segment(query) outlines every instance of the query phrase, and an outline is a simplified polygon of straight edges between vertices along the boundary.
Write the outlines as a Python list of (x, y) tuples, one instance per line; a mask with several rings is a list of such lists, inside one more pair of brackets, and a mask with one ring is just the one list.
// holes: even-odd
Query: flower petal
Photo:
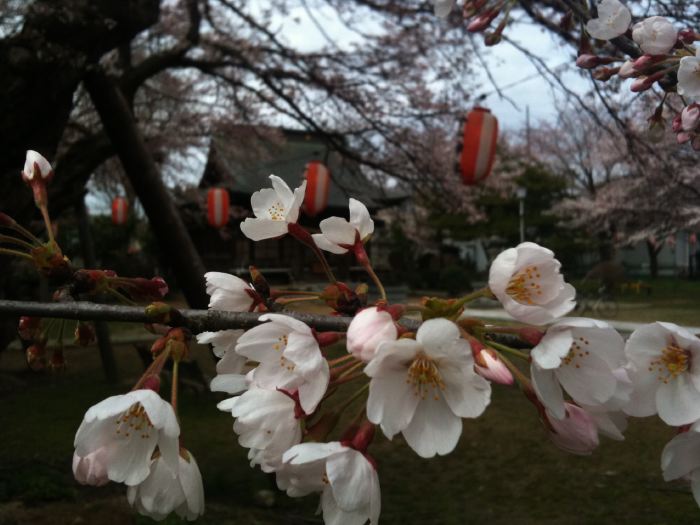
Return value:
[(445, 455), (451, 452), (456, 446), (462, 431), (462, 420), (452, 412), (444, 399), (440, 397), (436, 400), (431, 395), (419, 403), (411, 423), (402, 433), (410, 447), (421, 457), (428, 458), (438, 455)]

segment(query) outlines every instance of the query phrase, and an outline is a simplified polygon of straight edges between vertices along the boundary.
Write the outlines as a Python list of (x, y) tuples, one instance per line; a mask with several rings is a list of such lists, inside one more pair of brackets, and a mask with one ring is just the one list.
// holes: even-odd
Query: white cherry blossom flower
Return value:
[(387, 341), (395, 341), (399, 334), (392, 316), (387, 310), (380, 310), (376, 307), (370, 307), (362, 310), (355, 315), (348, 328), (346, 336), (347, 346), (348, 352), (352, 353), (356, 358), (366, 362), (371, 360), (374, 356), (380, 343)]
[(607, 402), (597, 405), (581, 405), (581, 408), (587, 411), (596, 424), (599, 433), (609, 438), (620, 441), (625, 439), (623, 433), (627, 427), (627, 416), (623, 410), (629, 402), (633, 387), (625, 368), (619, 368), (613, 372), (617, 379), (617, 389), (615, 393)]
[(489, 275), (489, 288), (510, 315), (519, 321), (532, 324), (546, 324), (564, 315), (575, 307), (575, 289), (570, 284), (565, 283), (560, 271), (561, 264), (555, 259), (552, 251), (531, 242), (524, 242), (514, 248), (507, 249), (499, 254), (491, 265)]
[(173, 511), (184, 520), (193, 521), (204, 513), (204, 492), (201, 474), (195, 459), (189, 451), (181, 448), (178, 460), (178, 464), (175, 474), (169, 465), (159, 456), (152, 460), (150, 466), (150, 472), (147, 478), (139, 484), (128, 488), (127, 497), (130, 505), (143, 515), (159, 521), (164, 519)]
[(693, 423), (700, 418), (700, 340), (687, 330), (672, 323), (656, 322), (642, 327), (634, 331), (626, 343), (625, 351), (629, 361), (628, 373), (633, 386), (630, 402), (624, 409), (629, 415), (641, 417), (657, 414), (667, 424), (677, 426)]
[(693, 496), (697, 504), (700, 505), (700, 422), (695, 422), (689, 430), (678, 434), (664, 447), (661, 457), (661, 465), (664, 480), (669, 481), (677, 479), (684, 479), (690, 482)]
[(83, 485), (102, 486), (108, 483), (109, 479), (107, 473), (107, 449), (102, 447), (84, 457), (81, 457), (74, 453), (72, 464), (72, 469), (76, 480)]
[(244, 372), (247, 359), (234, 351), (238, 340), (244, 332), (240, 330), (223, 330), (216, 332), (203, 332), (197, 335), (197, 343), (202, 344), (212, 344), (216, 356), (222, 358), (217, 362), (216, 369), (217, 374), (210, 384), (210, 390), (215, 391), (236, 394), (247, 389), (249, 383)]
[(250, 390), (238, 397), (226, 401), (226, 407), (236, 419), (233, 426), (234, 431), (239, 437), (238, 441), (241, 446), (251, 449), (249, 456), (252, 464), (260, 464), (264, 471), (275, 470), (284, 452), (301, 441), (302, 431), (296, 412), (297, 407), (295, 401), (285, 394), (275, 390), (267, 390), (253, 386)]
[(605, 403), (614, 396), (618, 388), (618, 378), (614, 372), (626, 363), (624, 348), (624, 341), (617, 331), (605, 322), (583, 318), (565, 318), (550, 326), (541, 341), (531, 352), (531, 374), (533, 387), (538, 397), (555, 418), (562, 419), (566, 415), (562, 388), (579, 404), (596, 406)]
[(254, 290), (250, 284), (236, 276), (220, 272), (208, 272), (205, 274), (206, 288), (206, 292), (210, 297), (209, 308), (217, 310), (240, 312), (250, 311), (254, 303)]
[(453, 8), (456, 0), (433, 0), (434, 8), (435, 15), (441, 18), (447, 17)]
[(156, 447), (167, 464), (175, 471), (177, 466), (178, 440), (180, 429), (172, 406), (151, 390), (141, 389), (124, 394), (110, 397), (93, 406), (87, 411), (75, 437), (75, 454), (82, 458), (102, 449), (109, 479), (116, 482), (123, 482), (128, 485), (135, 485), (141, 482), (148, 476), (151, 458)]
[(297, 445), (288, 450), (283, 457), (285, 464), (277, 473), (277, 482), (280, 489), (285, 490), (290, 497), (299, 497), (315, 492), (321, 492), (321, 508), (325, 524), (347, 524), (360, 525), (369, 520), (370, 524), (377, 524), (379, 519), (381, 503), (380, 487), (377, 473), (372, 463), (360, 452), (337, 442), (329, 443), (306, 443)]
[(461, 338), (457, 326), (446, 319), (432, 319), (423, 323), (416, 333), (416, 340), (402, 339), (382, 343), (365, 369), (365, 373), (371, 377), (367, 410), (367, 416), (370, 421), (380, 426), (389, 440), (400, 431), (409, 445), (422, 457), (447, 454), (455, 448), (461, 434), (463, 417), (477, 418), (490, 403), (491, 385), (474, 371), (474, 361), (469, 344)]
[(253, 370), (252, 379), (258, 387), (270, 389), (283, 389), (291, 392), (298, 391), (301, 408), (308, 414), (311, 414), (325, 394), (330, 378), (329, 365), (321, 353), (318, 343), (311, 330), (306, 324), (292, 317), (279, 314), (266, 314), (259, 317), (260, 321), (271, 321), (250, 329), (240, 337), (236, 346), (236, 353), (261, 364)]
[(306, 187), (306, 181), (292, 192), (288, 185), (280, 178), (274, 175), (269, 175), (273, 188), (264, 188), (252, 194), (251, 203), (255, 218), (246, 218), (241, 225), (242, 232), (250, 239), (255, 241), (280, 237), (288, 232), (288, 224), (295, 223), (298, 219), (300, 208), (304, 198)]
[(678, 81), (677, 90), (678, 94), (695, 99), (700, 98), (700, 47), (696, 51), (696, 56), (692, 57), (686, 56), (681, 58), (677, 76)]
[(652, 16), (634, 25), (632, 35), (634, 40), (640, 47), (645, 54), (654, 55), (664, 55), (670, 52), (677, 40), (677, 32), (670, 21), (663, 17), (659, 16)]
[(32, 150), (27, 150), (24, 168), (22, 174), (23, 179), (27, 182), (34, 181), (35, 178), (40, 178), (46, 181), (50, 179), (53, 175), (53, 170), (51, 165), (46, 158), (37, 152)]
[(374, 223), (365, 205), (356, 199), (350, 198), (349, 203), (350, 217), (349, 221), (339, 217), (332, 217), (322, 220), (319, 224), (322, 234), (312, 234), (314, 241), (319, 248), (337, 254), (344, 254), (355, 245), (358, 241), (364, 243), (368, 241), (374, 230)]
[(628, 8), (618, 0), (602, 0), (598, 5), (598, 18), (593, 18), (587, 22), (586, 27), (589, 34), (594, 38), (601, 40), (609, 40), (624, 34), (628, 29), (631, 22), (631, 14)]

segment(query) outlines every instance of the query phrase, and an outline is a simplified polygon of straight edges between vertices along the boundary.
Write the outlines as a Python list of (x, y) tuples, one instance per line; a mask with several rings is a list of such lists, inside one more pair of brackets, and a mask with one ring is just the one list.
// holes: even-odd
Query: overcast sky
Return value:
[[(476, 63), (475, 68), (479, 73), (480, 82), (473, 83), (482, 87), (477, 94), (489, 94), (482, 104), (493, 111), (504, 129), (518, 129), (525, 125), (526, 109), (529, 105), (531, 122), (551, 119), (556, 115), (555, 96), (550, 86), (539, 74), (527, 57), (509, 43), (505, 41), (496, 46), (482, 49), (484, 58), (497, 85), (505, 89), (501, 90), (512, 102), (499, 97), (480, 64)], [(507, 28), (506, 35), (544, 59), (550, 69), (558, 68), (562, 79), (570, 89), (582, 95), (587, 91), (588, 83), (571, 66), (574, 59), (570, 48), (564, 48), (548, 33), (533, 25), (523, 23)], [(318, 49), (326, 43), (325, 38), (303, 8), (291, 10), (289, 15), (278, 21), (279, 35), (300, 50), (308, 51)], [(332, 8), (314, 9), (314, 15), (339, 45), (346, 46), (358, 41), (357, 35), (347, 30), (338, 20)], [(474, 41), (481, 43), (482, 35), (476, 35)], [(436, 17), (435, 24), (445, 24), (442, 20)]]

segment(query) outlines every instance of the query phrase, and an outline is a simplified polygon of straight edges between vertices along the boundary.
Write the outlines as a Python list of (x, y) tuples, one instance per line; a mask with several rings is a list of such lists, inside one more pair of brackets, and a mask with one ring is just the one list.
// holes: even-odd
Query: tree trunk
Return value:
[[(26, 149), (35, 149), (52, 161), (73, 106), (74, 94), (88, 67), (96, 63), (103, 54), (132, 38), (158, 20), (161, 0), (132, 0), (125, 2), (110, 0), (35, 0), (28, 9), (21, 32), (0, 41), (0, 127), (3, 152), (0, 156), (0, 175), (3, 185), (3, 194), (0, 198), (0, 208), (25, 225), (35, 214), (31, 194), (20, 180), (19, 173), (23, 166)], [(72, 200), (65, 206), (72, 206)]]
[(648, 253), (649, 259), (650, 275), (653, 279), (658, 277), (658, 254), (660, 251), (660, 247), (656, 247), (656, 243), (646, 240), (646, 245)]
[[(103, 369), (107, 382), (114, 385), (118, 379), (118, 373), (111, 342), (108, 324), (103, 321), (97, 321), (94, 323), (97, 342)], [(75, 208), (78, 222), (80, 243), (82, 248), (84, 263), (86, 268), (96, 268), (96, 258), (92, 233), (90, 229), (89, 218), (83, 197), (76, 202)]]
[(205, 269), (200, 257), (172, 200), (134, 119), (127, 102), (116, 83), (102, 72), (95, 71), (86, 75), (85, 84), (98, 114), (128, 177), (142, 204), (159, 243), (165, 264), (172, 268), (190, 306), (196, 308), (206, 308), (208, 300), (205, 290), (204, 275)]

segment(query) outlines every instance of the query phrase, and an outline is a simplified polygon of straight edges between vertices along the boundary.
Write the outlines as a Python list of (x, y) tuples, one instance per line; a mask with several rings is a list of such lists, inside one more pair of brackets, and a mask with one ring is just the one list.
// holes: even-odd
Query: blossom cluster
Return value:
[[(260, 312), (260, 324), (250, 329), (199, 333), (201, 344), (210, 344), (220, 361), (210, 389), (227, 394), (217, 407), (231, 415), (240, 446), (247, 448), (250, 465), (275, 475), (278, 487), (294, 498), (318, 492), (324, 522), (343, 524), (379, 523), (380, 510), (379, 462), (370, 453), (377, 426), (389, 441), (400, 434), (407, 445), (423, 459), (451, 453), (459, 443), (464, 419), (478, 418), (489, 405), (493, 385), (518, 386), (536, 410), (552, 444), (572, 454), (589, 455), (598, 445), (600, 435), (621, 441), (629, 417), (657, 415), (680, 432), (662, 451), (662, 468), (665, 479), (688, 478), (700, 505), (700, 367), (700, 339), (679, 326), (660, 322), (642, 326), (625, 341), (608, 323), (594, 319), (565, 317), (575, 306), (575, 290), (561, 274), (561, 265), (550, 250), (529, 241), (499, 253), (490, 266), (488, 287), (454, 300), (424, 299), (421, 305), (422, 322), (411, 324), (401, 318), (407, 306), (389, 304), (378, 282), (381, 298), (371, 304), (337, 280), (315, 298), (352, 317), (346, 333), (316, 331), (280, 306), (311, 298), (300, 292), (271, 290), (255, 271), (252, 283), (226, 273), (212, 272), (205, 275), (212, 310)], [(139, 388), (125, 395), (109, 398), (89, 409), (77, 433), (74, 472), (80, 482), (101, 485), (109, 480), (127, 484), (129, 502), (140, 512), (158, 519), (173, 511), (190, 520), (203, 512), (202, 480), (192, 454), (178, 445), (179, 427), (172, 407), (151, 390)], [(314, 242), (319, 250), (352, 252), (359, 263), (370, 264), (364, 247), (374, 230), (367, 207), (355, 200), (350, 201), (350, 220), (334, 217), (321, 221), (320, 234), (310, 235), (298, 222), (300, 201), (281, 179), (272, 176), (273, 188), (252, 195), (256, 216), (242, 230), (258, 239), (290, 234), (304, 243)], [(477, 297), (494, 298), (521, 325), (495, 326), (462, 316), (463, 307)], [(342, 392), (354, 392), (341, 401), (336, 394), (343, 384)], [(514, 365), (514, 358), (522, 358), (525, 368)], [(498, 338), (505, 333), (518, 345)]]

